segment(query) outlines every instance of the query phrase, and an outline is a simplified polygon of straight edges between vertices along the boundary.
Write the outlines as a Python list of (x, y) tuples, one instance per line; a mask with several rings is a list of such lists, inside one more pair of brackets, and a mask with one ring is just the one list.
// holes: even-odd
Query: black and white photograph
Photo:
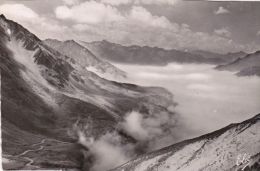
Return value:
[(30, 170), (43, 171), (260, 171), (260, 1), (190, 0), (0, 0), (0, 77), (1, 139), (1, 153), (0, 170), (26, 171)]

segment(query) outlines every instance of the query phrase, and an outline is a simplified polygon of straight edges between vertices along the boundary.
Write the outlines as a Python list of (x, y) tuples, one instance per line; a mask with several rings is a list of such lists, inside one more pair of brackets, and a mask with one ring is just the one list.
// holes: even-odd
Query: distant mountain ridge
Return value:
[(226, 62), (231, 62), (237, 59), (237, 58), (241, 58), (247, 55), (248, 54), (242, 51), (230, 53), (224, 54), (220, 54), (207, 51), (199, 50), (195, 50), (197, 51), (191, 51), (190, 53), (194, 54), (198, 54), (205, 57), (210, 58), (217, 58), (222, 60)]
[(257, 52), (249, 54), (243, 57), (241, 57), (227, 64), (217, 66), (216, 69), (221, 70), (235, 71), (238, 76), (250, 76), (255, 75), (260, 76), (260, 51), (257, 51)]
[[(74, 41), (75, 40), (60, 41), (53, 39), (46, 39), (44, 42), (49, 46), (55, 49), (65, 55), (76, 61), (76, 63), (81, 65), (82, 67), (94, 72), (99, 75), (101, 76), (103, 75), (113, 77), (116, 79), (125, 78), (127, 74), (123, 71), (117, 68), (111, 64), (97, 57), (91, 52), (86, 48)], [(73, 66), (73, 61), (72, 64)]]
[[(227, 170), (233, 170), (256, 171), (260, 169), (260, 138), (259, 134), (260, 124), (260, 114), (240, 123), (232, 124), (219, 130), (213, 132), (199, 137), (181, 142), (154, 152), (142, 155), (111, 171), (177, 171), (188, 171), (192, 170), (197, 171), (220, 170), (218, 171)], [(248, 157), (249, 162), (247, 162), (245, 157)]]
[(79, 41), (79, 43), (87, 48), (97, 56), (112, 62), (129, 64), (150, 65), (166, 65), (171, 62), (184, 63), (210, 64), (216, 65), (228, 63), (228, 62), (232, 61), (244, 53), (237, 53), (224, 55), (203, 51), (185, 52), (183, 51), (173, 49), (169, 50), (161, 48), (155, 47), (143, 46), (143, 47), (135, 45), (129, 46), (125, 46), (118, 44), (109, 42), (109, 41), (104, 40), (102, 41), (97, 41), (88, 43), (88, 42)]

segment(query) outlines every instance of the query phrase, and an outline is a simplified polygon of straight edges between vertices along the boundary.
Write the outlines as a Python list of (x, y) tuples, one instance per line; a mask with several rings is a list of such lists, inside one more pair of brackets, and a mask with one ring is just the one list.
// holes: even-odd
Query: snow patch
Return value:
[(86, 67), (85, 68), (85, 69), (96, 74), (100, 77), (108, 80), (122, 82), (126, 79), (125, 78), (119, 74), (116, 73), (116, 71), (114, 72), (110, 70), (109, 69), (108, 67), (106, 71), (102, 71), (97, 68), (93, 66), (88, 66)]

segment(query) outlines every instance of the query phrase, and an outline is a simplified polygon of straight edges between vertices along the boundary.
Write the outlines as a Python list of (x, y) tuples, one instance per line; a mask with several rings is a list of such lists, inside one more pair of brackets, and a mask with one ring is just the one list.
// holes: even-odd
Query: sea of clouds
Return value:
[(180, 114), (179, 122), (182, 122), (183, 128), (183, 136), (179, 139), (186, 139), (201, 135), (221, 128), (231, 123), (240, 122), (253, 116), (260, 112), (260, 78), (256, 76), (246, 77), (238, 77), (232, 72), (215, 70), (213, 65), (199, 64), (182, 64), (172, 63), (165, 66), (148, 66), (134, 65), (114, 64), (119, 68), (127, 72), (129, 76), (128, 82), (146, 86), (157, 86), (166, 88), (174, 95), (174, 99), (178, 104), (175, 111)]
[[(170, 145), (182, 140), (198, 136), (218, 129), (232, 123), (242, 121), (255, 115), (260, 112), (260, 78), (256, 77), (237, 77), (234, 73), (225, 71), (216, 71), (212, 65), (180, 64), (173, 63), (166, 66), (158, 66), (118, 65), (116, 66), (128, 73), (128, 79), (124, 81), (145, 86), (157, 86), (167, 88), (174, 96), (174, 100), (179, 104), (174, 109), (174, 113), (178, 113), (178, 117), (169, 113), (160, 112), (154, 114), (146, 115), (137, 111), (133, 111), (126, 113), (124, 118), (116, 125), (117, 130), (106, 133), (95, 139), (90, 132), (91, 123), (85, 125), (80, 127), (76, 125), (74, 128), (78, 138), (78, 142), (88, 149), (86, 160), (91, 160), (90, 171), (99, 171), (112, 169), (128, 161), (141, 153), (147, 152)], [(120, 135), (119, 131), (123, 132), (127, 135), (135, 139), (135, 142), (127, 141)]]

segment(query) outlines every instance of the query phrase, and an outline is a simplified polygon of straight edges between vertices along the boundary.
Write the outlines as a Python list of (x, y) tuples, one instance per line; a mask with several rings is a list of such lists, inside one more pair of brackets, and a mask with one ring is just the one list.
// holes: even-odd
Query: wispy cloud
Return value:
[(149, 4), (164, 5), (173, 5), (178, 1), (176, 0), (134, 0), (136, 4)]
[(147, 5), (173, 5), (178, 1), (176, 0), (101, 0), (102, 3), (104, 3), (116, 6), (121, 5), (131, 4), (134, 5), (144, 5), (142, 4)]
[(79, 0), (61, 0), (67, 5), (74, 5), (79, 3), (81, 1)]
[(256, 35), (259, 36), (260, 36), (260, 30), (259, 30)]
[(102, 3), (107, 4), (114, 5), (112, 6), (124, 5), (132, 3), (132, 0), (101, 0)]
[(226, 37), (231, 37), (231, 33), (227, 27), (224, 27), (220, 29), (215, 29), (214, 32), (215, 34)]
[(215, 11), (214, 10), (214, 14), (218, 15), (221, 14), (226, 14), (231, 12), (227, 9), (221, 6)]

